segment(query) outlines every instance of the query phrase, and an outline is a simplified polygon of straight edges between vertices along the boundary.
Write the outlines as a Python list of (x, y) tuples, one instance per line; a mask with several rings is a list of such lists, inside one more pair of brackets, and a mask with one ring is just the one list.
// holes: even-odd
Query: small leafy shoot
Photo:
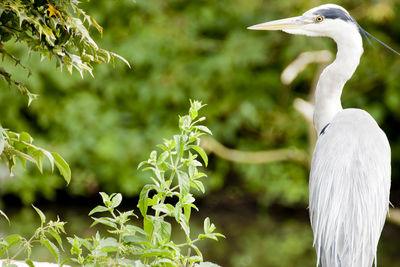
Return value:
[(42, 226), (46, 221), (46, 217), (42, 211), (34, 206), (33, 204), (32, 206), (38, 214), (40, 218)]

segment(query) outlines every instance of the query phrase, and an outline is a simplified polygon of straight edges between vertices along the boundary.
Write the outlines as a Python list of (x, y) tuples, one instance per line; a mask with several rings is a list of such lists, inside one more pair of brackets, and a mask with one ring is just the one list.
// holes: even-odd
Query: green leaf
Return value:
[(216, 240), (216, 241), (218, 240), (216, 236), (213, 234), (199, 234), (198, 237), (199, 240), (208, 239)]
[(30, 259), (26, 259), (25, 262), (29, 267), (35, 267), (33, 263)]
[(204, 233), (206, 234), (201, 234), (199, 235), (199, 239), (203, 239), (207, 238), (211, 239), (218, 240), (217, 237), (221, 237), (225, 238), (225, 236), (219, 233), (213, 233), (213, 232), (216, 228), (214, 224), (211, 223), (209, 218), (207, 217), (204, 221)]
[(184, 214), (189, 221), (190, 218), (192, 205), (193, 206), (195, 205), (191, 204), (187, 204), (189, 205), (184, 205)]
[(202, 258), (197, 255), (193, 255), (195, 256), (191, 256), (188, 258), (189, 262), (194, 263), (203, 261), (202, 260)]
[(51, 253), (56, 260), (57, 263), (59, 263), (60, 259), (60, 253), (56, 245), (51, 242), (51, 241), (46, 238), (42, 238), (40, 241), (40, 243), (44, 245)]
[(162, 212), (169, 215), (172, 212), (173, 208), (172, 210), (168, 208), (166, 204), (160, 204), (162, 203), (154, 205), (151, 207), (156, 211)]
[(154, 189), (156, 189), (154, 185), (148, 184), (141, 189), (140, 196), (138, 204), (139, 209), (143, 217), (145, 217), (147, 213), (148, 205), (148, 196), (150, 191)]
[(103, 203), (104, 203), (107, 207), (111, 204), (110, 199), (111, 198), (107, 193), (103, 192), (98, 193), (101, 195)]
[(193, 100), (190, 99), (189, 101), (190, 103), (190, 110), (192, 110), (192, 109), (197, 111), (199, 110), (207, 104), (202, 104), (201, 101)]
[(2, 263), (2, 267), (19, 267), (17, 264), (4, 262)]
[(193, 266), (195, 267), (220, 267), (222, 266), (209, 262), (200, 262), (202, 263), (198, 263)]
[(50, 165), (53, 172), (54, 170), (54, 158), (52, 154), (52, 153), (49, 152), (49, 151), (42, 149), (37, 149), (40, 150), (41, 153), (43, 153), (43, 155), (47, 157), (50, 162)]
[(33, 138), (26, 132), (23, 132), (19, 133), (19, 141), (21, 141), (31, 143), (33, 142)]
[(0, 257), (1, 257), (5, 254), (7, 250), (8, 244), (4, 239), (0, 239)]
[(42, 225), (43, 224), (44, 224), (46, 220), (46, 216), (44, 214), (41, 210), (37, 208), (32, 204), (32, 206), (38, 214), (40, 217)]
[(5, 239), (6, 243), (7, 241), (8, 247), (9, 248), (13, 246), (18, 243), (18, 242), (22, 240), (22, 237), (20, 235), (16, 234), (12, 234), (12, 235), (6, 237)]
[[(147, 267), (150, 265), (146, 265), (144, 264), (139, 260), (133, 260), (127, 259), (123, 258), (125, 259), (119, 259), (118, 262), (118, 266), (122, 266), (137, 267)], [(174, 265), (173, 267), (175, 267)]]
[(119, 55), (115, 53), (111, 52), (112, 55), (117, 58), (124, 62), (130, 69), (131, 67), (129, 63), (126, 59)]
[(150, 248), (152, 249), (148, 249), (144, 251), (143, 252), (142, 257), (145, 258), (158, 257), (162, 257), (173, 258), (173, 253), (172, 255), (171, 251), (162, 249), (156, 249)]
[(10, 224), (10, 221), (6, 214), (1, 210), (0, 211), (0, 215), (4, 217), (5, 217), (9, 224)]
[(32, 152), (32, 157), (35, 159), (36, 163), (36, 164), (38, 168), (41, 173), (43, 172), (43, 160), (45, 155), (40, 148)]
[(185, 233), (187, 238), (190, 238), (190, 228), (188, 219), (184, 216), (180, 216), (179, 224), (180, 224)]
[(117, 239), (109, 237), (100, 242), (99, 247), (101, 251), (101, 252), (105, 253), (118, 251), (119, 250), (118, 245)]
[(99, 218), (91, 217), (94, 221), (90, 227), (92, 227), (97, 224), (99, 223), (102, 224), (106, 225), (112, 228), (117, 228), (117, 225), (115, 224), (116, 223), (110, 220), (114, 220), (113, 219), (106, 217)]
[(15, 154), (13, 155), (21, 159), (22, 163), (24, 159), (34, 163), (36, 164), (36, 162), (32, 156), (31, 158), (31, 156), (20, 151), (15, 149), (12, 149), (12, 153)]
[(63, 266), (68, 262), (74, 261), (72, 259), (68, 258), (66, 259), (64, 259), (60, 264), (61, 267)]
[(103, 253), (115, 252), (119, 250), (118, 246), (105, 246), (103, 247), (102, 247), (100, 251)]
[(160, 228), (158, 232), (160, 235), (160, 242), (161, 240), (164, 244), (165, 243), (169, 242), (171, 235), (171, 224), (162, 220), (159, 220), (159, 226)]
[(194, 179), (194, 183), (197, 187), (203, 194), (205, 193), (205, 189), (203, 183), (201, 181), (195, 180)]
[(156, 146), (160, 148), (164, 151), (167, 151), (168, 149), (165, 145), (161, 144), (160, 144)]
[(198, 179), (203, 177), (207, 177), (208, 176), (204, 173), (198, 172), (200, 173), (196, 173), (193, 177), (193, 179)]
[(87, 214), (90, 216), (95, 213), (108, 211), (109, 209), (106, 207), (102, 206), (98, 206), (96, 207), (89, 212), (91, 213)]
[(133, 225), (127, 225), (127, 229), (128, 229), (133, 232), (137, 232), (143, 235), (147, 235), (147, 233), (141, 228), (137, 226)]
[(210, 226), (210, 221), (209, 217), (206, 217), (206, 218), (203, 223), (203, 229), (205, 233), (208, 233), (208, 230)]
[(197, 146), (191, 146), (191, 148), (195, 150), (195, 151), (199, 153), (199, 154), (203, 160), (205, 164), (206, 168), (208, 164), (208, 157), (204, 150), (201, 147)]
[(2, 154), (4, 149), (5, 144), (6, 140), (5, 142), (3, 134), (4, 131), (2, 127), (0, 125), (0, 155)]
[(153, 150), (150, 154), (149, 158), (150, 160), (151, 161), (155, 161), (157, 158), (157, 151)]
[(175, 150), (177, 153), (178, 158), (182, 158), (184, 150), (184, 142), (182, 142), (182, 137), (179, 135), (174, 135), (174, 141), (176, 145), (175, 146)]
[(201, 131), (209, 134), (212, 135), (212, 132), (211, 131), (208, 127), (201, 125), (197, 126), (194, 126), (195, 128)]
[(151, 236), (155, 237), (158, 242), (162, 244), (165, 244), (169, 242), (171, 234), (171, 225), (167, 222), (164, 221), (162, 217), (148, 216), (147, 216), (144, 221), (144, 229), (150, 238)]
[(119, 206), (122, 201), (122, 194), (118, 193), (111, 199), (111, 207), (109, 208), (113, 209)]
[(181, 130), (185, 130), (189, 128), (191, 121), (190, 117), (186, 115), (179, 118), (179, 127)]
[(214, 224), (210, 222), (210, 220), (208, 216), (204, 221), (204, 233), (209, 234), (213, 232), (216, 228)]
[(51, 229), (47, 231), (50, 233), (50, 234), (57, 242), (60, 248), (64, 251), (62, 244), (62, 241), (60, 235), (55, 231)]
[(196, 109), (190, 108), (189, 112), (191, 120), (194, 120), (198, 115), (198, 111)]
[(127, 235), (123, 237), (124, 242), (128, 243), (141, 244), (148, 244), (148, 240), (145, 237), (141, 236), (131, 235)]
[(188, 192), (189, 194), (190, 186), (190, 181), (187, 173), (183, 172), (184, 171), (177, 170), (178, 184), (179, 184), (180, 194), (182, 195), (186, 195)]
[(143, 165), (148, 164), (148, 162), (147, 161), (143, 161), (139, 163), (137, 169), (139, 169), (143, 167)]
[(52, 156), (54, 157), (55, 163), (59, 171), (64, 178), (67, 183), (68, 185), (71, 179), (71, 171), (68, 164), (58, 153), (54, 152), (51, 152)]
[(157, 161), (157, 165), (161, 165), (168, 157), (169, 155), (169, 151), (164, 151), (164, 152), (159, 155), (161, 156), (159, 156)]
[[(146, 233), (148, 238), (150, 238), (152, 236), (154, 228), (153, 224), (153, 220), (151, 218), (153, 217), (149, 216), (145, 216), (143, 222), (143, 228)], [(150, 239), (149, 241), (151, 241)]]
[(176, 267), (177, 265), (176, 261), (172, 260), (173, 259), (163, 258), (158, 258), (152, 263), (156, 265), (155, 266), (172, 267)]
[(71, 248), (70, 253), (73, 255), (80, 255), (82, 252), (81, 245), (82, 247), (82, 242), (79, 238), (75, 236), (74, 238), (68, 237), (67, 236), (67, 241), (71, 244)]

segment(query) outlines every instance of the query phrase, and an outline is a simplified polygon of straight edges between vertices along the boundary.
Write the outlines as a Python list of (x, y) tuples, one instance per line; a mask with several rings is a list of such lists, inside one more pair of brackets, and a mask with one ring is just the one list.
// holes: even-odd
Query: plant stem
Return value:
[(119, 255), (120, 253), (120, 248), (122, 241), (122, 234), (123, 226), (121, 223), (121, 228), (119, 232), (118, 245), (118, 249), (116, 255), (116, 266), (118, 266)]
[[(33, 240), (36, 236), (39, 231), (39, 230), (43, 230), (43, 232), (46, 228), (46, 227), (42, 229), (40, 227), (34, 234), (26, 243), (26, 244), (30, 245), (33, 241)], [(11, 259), (12, 260), (13, 260), (24, 250), (25, 246), (22, 246)]]
[[(188, 248), (188, 253), (187, 257), (189, 260), (191, 252), (191, 247)], [(189, 261), (188, 260), (188, 262), (189, 262)]]

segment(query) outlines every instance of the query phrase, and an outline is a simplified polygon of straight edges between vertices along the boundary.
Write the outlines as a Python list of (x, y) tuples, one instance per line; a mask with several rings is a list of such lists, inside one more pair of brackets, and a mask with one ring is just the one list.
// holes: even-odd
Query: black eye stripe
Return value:
[(313, 14), (318, 15), (324, 17), (328, 19), (341, 19), (345, 21), (354, 21), (354, 19), (348, 14), (344, 11), (340, 9), (336, 8), (329, 8), (320, 10)]
[(373, 38), (388, 49), (397, 54), (400, 55), (400, 53), (395, 50), (372, 35), (363, 29), (347, 12), (339, 8), (329, 7), (331, 8), (326, 8), (318, 10), (316, 10), (313, 14), (313, 15), (322, 17), (325, 19), (340, 19), (344, 21), (349, 21), (355, 24), (359, 31), (362, 36), (365, 37), (368, 42), (370, 42), (369, 37)]

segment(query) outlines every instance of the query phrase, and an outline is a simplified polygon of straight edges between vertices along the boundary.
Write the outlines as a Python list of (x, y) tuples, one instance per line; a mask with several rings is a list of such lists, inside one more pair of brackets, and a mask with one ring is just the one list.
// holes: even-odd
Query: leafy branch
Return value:
[[(129, 63), (122, 57), (112, 52), (100, 48), (92, 38), (89, 33), (89, 28), (93, 27), (102, 35), (102, 27), (98, 24), (94, 18), (88, 15), (81, 9), (78, 6), (79, 1), (73, 0), (43, 0), (35, 1), (5, 0), (0, 2), (0, 53), (25, 69), (30, 75), (30, 70), (21, 64), (19, 59), (4, 49), (3, 44), (11, 40), (18, 42), (25, 43), (29, 49), (29, 52), (35, 51), (40, 54), (42, 59), (46, 58), (50, 59), (54, 57), (57, 59), (56, 66), (62, 68), (65, 66), (70, 73), (75, 68), (83, 77), (83, 72), (88, 72), (92, 75), (93, 63), (114, 63), (115, 57), (121, 60), (129, 66)], [(2, 68), (0, 71), (0, 77), (10, 85), (16, 86), (22, 93), (27, 95), (30, 103), (36, 96), (29, 91), (26, 86), (12, 78), (11, 74)]]
[(67, 183), (69, 183), (71, 179), (71, 171), (67, 162), (56, 152), (50, 152), (42, 148), (33, 145), (33, 139), (27, 132), (16, 133), (4, 128), (0, 127), (0, 158), (8, 165), (11, 176), (14, 174), (14, 168), (18, 160), (22, 163), (23, 167), (26, 167), (26, 161), (33, 162), (42, 173), (43, 169), (43, 162), (46, 157), (50, 163), (52, 171), (55, 165)]
[[(58, 264), (60, 264), (60, 254), (59, 247), (63, 251), (62, 240), (60, 234), (65, 232), (64, 226), (65, 222), (60, 221), (58, 217), (56, 221), (46, 221), (46, 217), (43, 212), (34, 206), (33, 207), (40, 217), (41, 223), (40, 227), (38, 227), (33, 235), (28, 239), (25, 238), (18, 234), (12, 234), (4, 238), (0, 238), (0, 257), (6, 254), (5, 266), (16, 266), (11, 264), (20, 254), (24, 252), (26, 256), (25, 263), (29, 266), (34, 266), (34, 265), (31, 259), (32, 253), (32, 248), (34, 244), (39, 243), (43, 246), (47, 248), (53, 256)], [(16, 248), (16, 252), (11, 254), (12, 249)]]
[[(193, 101), (189, 110), (189, 114), (179, 118), (180, 135), (174, 135), (172, 139), (166, 140), (159, 147), (162, 151), (158, 157), (156, 151), (151, 152), (149, 160), (141, 163), (138, 167), (145, 166), (144, 170), (149, 170), (154, 174), (151, 178), (153, 182), (142, 189), (138, 206), (144, 219), (144, 227), (147, 241), (143, 245), (142, 257), (146, 263), (150, 262), (155, 265), (166, 262), (173, 264), (178, 262), (180, 266), (192, 266), (197, 262), (203, 262), (203, 256), (196, 244), (200, 240), (208, 238), (216, 240), (224, 235), (218, 233), (214, 233), (215, 227), (207, 217), (204, 222), (204, 233), (192, 238), (189, 224), (192, 209), (199, 210), (194, 203), (195, 199), (189, 191), (193, 188), (204, 193), (204, 186), (200, 179), (207, 175), (197, 170), (203, 164), (197, 160), (199, 154), (206, 167), (209, 162), (206, 153), (200, 146), (200, 137), (206, 133), (211, 134), (210, 130), (205, 126), (198, 124), (205, 120), (205, 117), (198, 118), (198, 112), (203, 106), (201, 102)], [(186, 242), (177, 245), (171, 239), (171, 224), (165, 220), (166, 216), (173, 218), (183, 231), (185, 235)], [(171, 204), (176, 197), (178, 199), (175, 205)], [(154, 212), (154, 216), (149, 211), (150, 206)], [(190, 255), (193, 249), (195, 255)]]

